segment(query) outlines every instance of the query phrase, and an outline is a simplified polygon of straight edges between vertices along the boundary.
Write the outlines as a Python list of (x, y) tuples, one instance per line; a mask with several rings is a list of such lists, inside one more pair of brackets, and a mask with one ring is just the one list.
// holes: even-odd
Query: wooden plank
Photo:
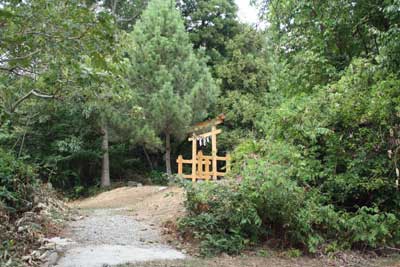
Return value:
[(183, 160), (182, 155), (179, 155), (177, 160), (178, 166), (178, 175), (182, 175), (183, 169)]
[[(193, 180), (200, 179), (204, 179), (209, 180), (212, 175), (214, 179), (214, 172), (209, 169), (212, 164), (213, 157), (211, 156), (204, 156), (201, 151), (198, 151), (198, 154), (195, 161), (196, 165), (196, 172), (195, 179)], [(183, 164), (193, 164), (193, 160), (186, 160), (182, 158), (182, 155), (179, 155), (177, 160), (178, 166), (178, 175), (180, 175), (184, 177), (184, 178), (193, 179), (193, 174), (187, 175), (182, 175), (183, 173)], [(226, 161), (226, 167), (225, 165), (226, 172), (216, 172), (216, 176), (218, 177), (225, 176), (230, 170), (230, 159), (231, 159), (230, 155), (228, 155), (224, 157), (220, 156), (214, 157), (219, 161)], [(201, 160), (201, 166), (199, 166), (200, 164), (200, 158)], [(199, 157), (198, 155), (202, 155)], [(198, 171), (201, 170), (201, 172)]]
[(195, 182), (196, 180), (196, 162), (197, 146), (197, 142), (195, 137), (197, 136), (193, 135), (192, 146), (192, 182)]
[(178, 162), (176, 163), (182, 162), (182, 164), (192, 164), (193, 161), (190, 159), (187, 160), (182, 158), (180, 158), (182, 159), (178, 158), (183, 156), (179, 155), (176, 162)]
[[(217, 130), (209, 132), (202, 134), (196, 135), (196, 139), (198, 137), (205, 138), (213, 135), (214, 134), (216, 135), (221, 133), (222, 131), (221, 129), (217, 129)], [(193, 141), (193, 137), (189, 137), (191, 138), (188, 138), (189, 141)], [(197, 142), (197, 139), (196, 140)]]
[(200, 178), (203, 177), (203, 160), (202, 155), (203, 157), (203, 153), (200, 149), (200, 151), (198, 151), (197, 156), (197, 172), (196, 177)]
[[(229, 159), (225, 156), (226, 157), (222, 156), (216, 156), (217, 161), (225, 161)], [(211, 156), (203, 155), (203, 159), (212, 160), (213, 157)]]
[(210, 178), (210, 164), (211, 164), (210, 160), (206, 160), (204, 161), (205, 169), (204, 176), (206, 179), (207, 180), (211, 179)]
[(202, 122), (197, 123), (193, 126), (190, 128), (188, 132), (191, 133), (198, 131), (211, 126), (215, 126), (220, 124), (224, 122), (225, 116), (223, 113), (219, 115), (216, 118), (212, 119)]
[(211, 130), (212, 136), (211, 135), (212, 139), (212, 167), (213, 179), (216, 180), (217, 178), (217, 158), (216, 160), (217, 154), (217, 137), (215, 133), (216, 133), (217, 129), (215, 125), (213, 126), (212, 127), (212, 132)]
[[(195, 177), (196, 180), (207, 180), (207, 178), (203, 177)], [(184, 178), (188, 179), (192, 179), (191, 175), (187, 175), (187, 177), (183, 176)]]
[[(182, 175), (182, 177), (186, 179), (190, 179), (193, 180), (192, 175)], [(195, 180), (200, 180), (198, 179), (205, 180), (209, 180), (205, 177), (195, 177)]]

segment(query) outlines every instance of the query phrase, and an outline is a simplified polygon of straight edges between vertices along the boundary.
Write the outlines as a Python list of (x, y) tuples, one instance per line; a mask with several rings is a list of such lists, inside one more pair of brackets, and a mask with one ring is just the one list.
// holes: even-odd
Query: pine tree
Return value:
[(137, 91), (147, 118), (158, 134), (165, 138), (165, 156), (167, 173), (171, 175), (171, 164), (170, 160), (171, 150), (171, 137), (179, 139), (184, 136), (187, 126), (206, 117), (208, 108), (215, 102), (218, 95), (218, 89), (206, 65), (206, 60), (196, 55), (193, 50), (188, 34), (185, 30), (183, 20), (173, 0), (152, 0), (136, 25), (134, 30), (129, 36), (129, 45), (128, 52), (131, 62), (131, 69), (129, 78), (132, 89)]

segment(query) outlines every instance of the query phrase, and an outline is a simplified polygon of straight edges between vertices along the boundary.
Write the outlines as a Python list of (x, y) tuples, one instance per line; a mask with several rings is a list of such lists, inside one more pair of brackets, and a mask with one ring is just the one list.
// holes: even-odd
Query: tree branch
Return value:
[(19, 73), (15, 71), (16, 67), (8, 68), (0, 66), (0, 70), (2, 71), (6, 71), (17, 75), (21, 75)]
[(29, 54), (23, 56), (12, 58), (1, 59), (0, 62), (1, 63), (3, 63), (13, 61), (21, 60), (31, 57), (36, 54), (40, 52), (40, 50), (37, 50)]
[[(32, 78), (32, 75), (30, 74), (33, 74), (37, 75), (38, 73), (31, 70), (26, 69), (21, 67), (17, 65), (11, 68), (3, 67), (5, 66), (0, 66), (0, 71), (5, 71), (18, 76)], [(29, 74), (27, 74), (28, 72)]]
[(72, 40), (76, 40), (80, 39), (90, 30), (91, 26), (92, 25), (88, 25), (83, 31), (76, 36), (70, 36), (72, 37), (65, 36), (62, 34), (57, 35), (57, 32), (53, 32), (51, 33), (32, 31), (28, 32), (24, 32), (24, 35), (41, 35), (49, 38), (63, 40), (61, 39)]
[(53, 95), (49, 95), (41, 93), (33, 89), (32, 91), (31, 89), (32, 94), (38, 97), (43, 98), (54, 98), (54, 97)]
[(27, 93), (27, 94), (23, 96), (15, 102), (11, 109), (10, 110), (11, 113), (15, 111), (18, 106), (24, 101), (33, 95), (40, 98), (51, 99), (55, 98), (55, 96), (54, 95), (50, 95), (44, 94), (39, 92), (34, 89), (33, 89)]
[(117, 18), (117, 22), (128, 22), (136, 20), (139, 16), (139, 14), (137, 14), (131, 17), (129, 17), (123, 18), (124, 17)]

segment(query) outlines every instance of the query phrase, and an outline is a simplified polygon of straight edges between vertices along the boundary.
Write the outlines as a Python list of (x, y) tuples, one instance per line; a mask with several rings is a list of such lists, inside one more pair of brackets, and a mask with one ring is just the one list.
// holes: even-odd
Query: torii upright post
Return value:
[(196, 180), (196, 168), (197, 160), (196, 162), (197, 148), (197, 140), (195, 135), (193, 133), (192, 140), (192, 174), (191, 179), (192, 177), (192, 182), (195, 182)]
[(214, 126), (213, 124), (211, 134), (212, 132), (212, 141), (211, 139), (212, 145), (212, 166), (213, 176), (213, 180), (217, 180), (217, 129), (215, 124)]

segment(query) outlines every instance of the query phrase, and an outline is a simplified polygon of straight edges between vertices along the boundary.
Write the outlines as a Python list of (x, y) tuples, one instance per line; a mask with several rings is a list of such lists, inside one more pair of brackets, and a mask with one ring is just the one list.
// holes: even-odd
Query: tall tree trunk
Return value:
[(110, 177), (109, 158), (109, 143), (108, 128), (106, 124), (103, 124), (102, 129), (103, 134), (102, 145), (103, 156), (102, 163), (102, 168), (101, 183), (101, 187), (106, 187), (110, 186)]
[(145, 155), (147, 161), (149, 165), (151, 171), (154, 169), (153, 166), (151, 159), (145, 147), (146, 146), (141, 146), (143, 147), (143, 151)]
[(168, 175), (170, 175), (172, 174), (171, 167), (171, 150), (170, 137), (170, 133), (166, 133), (166, 150), (165, 155), (166, 167), (166, 171)]

